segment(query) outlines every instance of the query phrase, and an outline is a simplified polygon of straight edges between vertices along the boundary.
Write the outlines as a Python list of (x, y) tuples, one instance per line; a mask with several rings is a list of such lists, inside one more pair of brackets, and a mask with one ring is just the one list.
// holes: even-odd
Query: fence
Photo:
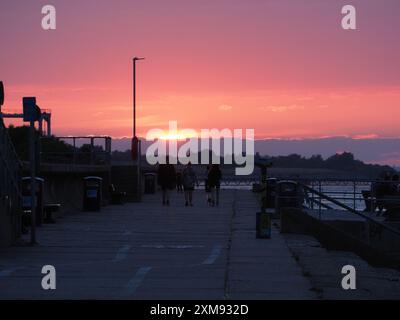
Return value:
[[(58, 137), (56, 138), (66, 143), (66, 150), (57, 152), (51, 151), (40, 151), (40, 163), (68, 164), (71, 165), (110, 165), (111, 161), (111, 137), (97, 136), (89, 136), (85, 137)], [(46, 137), (42, 137), (40, 149), (43, 150), (43, 141), (45, 141)]]
[[(13, 241), (20, 235), (21, 225), (21, 205), (22, 201), (21, 190), (21, 170), (22, 166), (19, 160), (5, 127), (2, 119), (0, 119), (0, 209), (1, 221), (6, 224), (4, 221), (9, 222), (11, 230), (9, 230)], [(2, 227), (8, 227), (6, 225)]]

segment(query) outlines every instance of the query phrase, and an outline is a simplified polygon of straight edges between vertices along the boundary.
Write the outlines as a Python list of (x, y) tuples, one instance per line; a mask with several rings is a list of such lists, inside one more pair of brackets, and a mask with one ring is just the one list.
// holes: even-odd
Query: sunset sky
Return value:
[[(335, 136), (347, 136), (357, 138), (400, 137), (400, 17), (400, 0), (394, 0), (200, 0), (142, 0), (54, 0), (50, 1), (2, 0), (0, 6), (0, 78), (6, 86), (6, 110), (21, 110), (22, 96), (36, 95), (40, 107), (52, 110), (54, 133), (59, 135), (98, 134), (120, 137), (132, 135), (132, 56), (147, 57), (138, 63), (138, 131), (142, 136), (151, 128), (167, 128), (169, 120), (177, 120), (180, 128), (254, 128), (256, 138), (313, 138)], [(57, 8), (57, 31), (44, 31), (41, 27), (41, 7), (48, 3)], [(341, 28), (341, 7), (352, 3), (357, 9), (357, 31), (346, 31)]]

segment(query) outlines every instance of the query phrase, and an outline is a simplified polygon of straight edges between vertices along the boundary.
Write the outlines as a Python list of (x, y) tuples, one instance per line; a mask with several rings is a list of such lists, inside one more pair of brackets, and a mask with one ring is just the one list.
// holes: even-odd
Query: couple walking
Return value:
[[(176, 173), (175, 168), (171, 163), (170, 165), (167, 157), (167, 164), (160, 164), (158, 170), (158, 183), (162, 190), (162, 204), (169, 206), (170, 204), (170, 191), (175, 189), (177, 176)], [(193, 206), (193, 194), (196, 184), (198, 185), (197, 177), (193, 168), (190, 161), (185, 167), (182, 173), (182, 182), (184, 191), (185, 203), (186, 206)]]

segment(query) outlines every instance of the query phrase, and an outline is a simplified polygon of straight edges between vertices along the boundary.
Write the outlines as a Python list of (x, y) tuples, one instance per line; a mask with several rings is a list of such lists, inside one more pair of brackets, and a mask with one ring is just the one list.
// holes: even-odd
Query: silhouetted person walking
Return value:
[(178, 171), (176, 174), (176, 183), (177, 191), (179, 192), (183, 191), (182, 177), (182, 173)]
[(162, 201), (163, 205), (168, 205), (169, 207), (170, 202), (169, 191), (174, 189), (175, 188), (176, 180), (176, 174), (174, 166), (171, 164), (169, 164), (169, 159), (167, 156), (166, 163), (167, 164), (160, 164), (158, 168), (158, 183), (160, 186), (162, 190)]
[(211, 205), (211, 191), (209, 186), (208, 179), (209, 172), (211, 168), (211, 165), (207, 165), (206, 170), (205, 179), (204, 184), (205, 182), (205, 187), (206, 197), (208, 205)]
[(188, 206), (188, 205), (193, 206), (193, 194), (195, 186), (197, 182), (197, 177), (190, 162), (189, 162), (183, 171), (183, 184), (185, 196), (185, 205)]
[(216, 203), (217, 207), (219, 204), (219, 199), (220, 181), (222, 177), (222, 173), (220, 169), (218, 164), (213, 164), (208, 174), (208, 182), (210, 190), (211, 196), (211, 204), (213, 207)]

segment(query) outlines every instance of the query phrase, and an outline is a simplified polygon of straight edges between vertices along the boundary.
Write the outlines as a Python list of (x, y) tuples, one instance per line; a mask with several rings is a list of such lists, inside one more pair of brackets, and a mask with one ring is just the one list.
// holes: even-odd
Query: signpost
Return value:
[(36, 195), (36, 169), (35, 156), (36, 152), (35, 145), (35, 121), (39, 121), (41, 114), (40, 108), (36, 104), (36, 97), (23, 97), (23, 121), (30, 123), (30, 141), (29, 145), (30, 153), (30, 160), (31, 182), (31, 202), (30, 200), (31, 208), (31, 245), (36, 245), (36, 206), (37, 202)]

